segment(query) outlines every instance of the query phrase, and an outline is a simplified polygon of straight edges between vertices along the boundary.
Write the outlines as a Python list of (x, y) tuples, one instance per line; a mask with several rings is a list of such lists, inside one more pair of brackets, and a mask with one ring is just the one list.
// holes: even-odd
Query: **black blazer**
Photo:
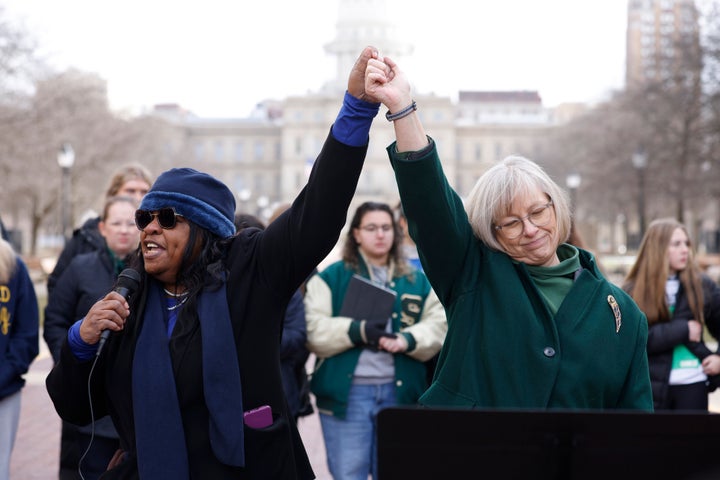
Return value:
[[(245, 411), (268, 403), (273, 408), (273, 426), (259, 430), (245, 427), (246, 466), (241, 469), (222, 465), (210, 450), (208, 412), (203, 399), (199, 326), (191, 301), (181, 311), (171, 341), (171, 354), (188, 447), (191, 479), (306, 479), (315, 478), (297, 428), (288, 411), (281, 380), (279, 351), (283, 319), (289, 299), (311, 272), (332, 250), (347, 219), (347, 211), (354, 194), (367, 147), (351, 147), (340, 143), (330, 135), (317, 159), (307, 185), (300, 193), (289, 209), (263, 231), (252, 229), (244, 231), (232, 239), (227, 258), (228, 277), (227, 294), (237, 349)], [(143, 282), (141, 295), (133, 301), (134, 307), (123, 332), (112, 336), (97, 365), (92, 384), (93, 402), (96, 417), (109, 411), (119, 432), (122, 448), (128, 452), (128, 460), (102, 477), (106, 479), (136, 479), (135, 436), (130, 375), (136, 341), (143, 316), (143, 308), (147, 285)], [(79, 363), (64, 344), (60, 361), (49, 374), (46, 383), (56, 409), (63, 419), (78, 423), (90, 422), (89, 405), (84, 391), (91, 362)]]

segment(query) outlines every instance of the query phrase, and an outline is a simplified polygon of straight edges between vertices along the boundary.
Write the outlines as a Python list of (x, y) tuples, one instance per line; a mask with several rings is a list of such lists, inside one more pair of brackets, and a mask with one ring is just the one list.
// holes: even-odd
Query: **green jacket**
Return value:
[[(441, 407), (553, 409), (637, 409), (653, 411), (646, 352), (647, 324), (643, 314), (630, 297), (603, 277), (590, 253), (580, 250), (581, 272), (556, 314), (552, 315), (523, 264), (514, 262), (504, 253), (491, 250), (474, 235), (461, 199), (450, 187), (444, 175), (435, 146), (418, 152), (398, 154), (394, 142), (388, 149), (411, 234), (417, 245), (427, 275), (447, 312), (449, 329), (439, 358), (433, 383), (419, 401), (423, 405)], [(612, 298), (619, 308), (614, 311)]]
[[(363, 347), (358, 346), (360, 333), (353, 319), (339, 316), (346, 289), (353, 274), (358, 273), (340, 260), (313, 277), (307, 282), (305, 299), (308, 347), (318, 358), (311, 380), (311, 388), (320, 411), (344, 418), (347, 407), (347, 401), (355, 369)], [(399, 405), (415, 404), (427, 387), (425, 361), (430, 359), (439, 351), (447, 331), (447, 323), (444, 310), (424, 274), (420, 270), (404, 276), (393, 275), (394, 268), (391, 264), (389, 275), (392, 279), (388, 287), (397, 292), (392, 319), (392, 331), (405, 336), (408, 343), (408, 351), (394, 354), (396, 397)], [(361, 262), (359, 273), (366, 278), (371, 278), (366, 265)]]

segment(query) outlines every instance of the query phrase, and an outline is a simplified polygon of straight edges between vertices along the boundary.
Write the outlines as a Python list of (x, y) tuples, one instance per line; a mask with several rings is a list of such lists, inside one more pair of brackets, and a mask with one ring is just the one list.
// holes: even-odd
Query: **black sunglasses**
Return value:
[(166, 207), (168, 208), (162, 208), (154, 212), (138, 209), (135, 213), (135, 224), (139, 230), (143, 230), (152, 222), (155, 217), (157, 217), (159, 225), (164, 229), (171, 229), (175, 227), (177, 222), (177, 217), (182, 217), (175, 212), (174, 208)]

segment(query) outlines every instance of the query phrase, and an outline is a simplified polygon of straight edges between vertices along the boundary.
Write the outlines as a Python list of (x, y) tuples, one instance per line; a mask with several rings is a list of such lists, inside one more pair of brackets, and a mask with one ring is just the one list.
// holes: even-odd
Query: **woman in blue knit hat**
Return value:
[[(70, 329), (59, 360), (47, 378), (47, 389), (62, 419), (82, 425), (109, 413), (119, 432), (122, 450), (116, 456), (102, 479), (304, 479), (315, 478), (295, 423), (288, 413), (279, 366), (279, 350), (284, 312), (292, 295), (318, 263), (327, 256), (338, 240), (366, 153), (370, 125), (380, 106), (364, 92), (364, 71), (369, 58), (378, 56), (374, 48), (366, 47), (353, 68), (342, 107), (305, 186), (290, 208), (264, 230), (250, 229), (234, 234), (235, 201), (231, 190), (210, 175), (187, 168), (172, 169), (160, 175), (136, 212), (136, 225), (142, 231), (137, 266), (139, 285), (127, 300), (117, 291), (110, 292)], [(113, 332), (105, 344), (100, 341), (103, 331)]]

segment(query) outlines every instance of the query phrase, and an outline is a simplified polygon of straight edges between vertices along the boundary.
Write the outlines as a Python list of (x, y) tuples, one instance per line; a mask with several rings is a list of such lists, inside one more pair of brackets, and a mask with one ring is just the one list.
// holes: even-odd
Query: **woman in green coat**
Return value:
[(437, 407), (559, 409), (653, 409), (646, 351), (647, 323), (642, 312), (628, 295), (603, 277), (590, 253), (565, 243), (570, 233), (571, 217), (567, 195), (536, 163), (521, 157), (511, 156), (493, 166), (480, 178), (464, 203), (445, 178), (435, 143), (425, 133), (412, 98), (409, 80), (391, 59), (371, 59), (366, 70), (366, 90), (389, 109), (387, 119), (393, 122), (397, 141), (387, 147), (411, 234), (417, 245), (426, 274), (446, 310), (449, 329), (441, 351), (433, 383), (419, 401), (424, 405)]

